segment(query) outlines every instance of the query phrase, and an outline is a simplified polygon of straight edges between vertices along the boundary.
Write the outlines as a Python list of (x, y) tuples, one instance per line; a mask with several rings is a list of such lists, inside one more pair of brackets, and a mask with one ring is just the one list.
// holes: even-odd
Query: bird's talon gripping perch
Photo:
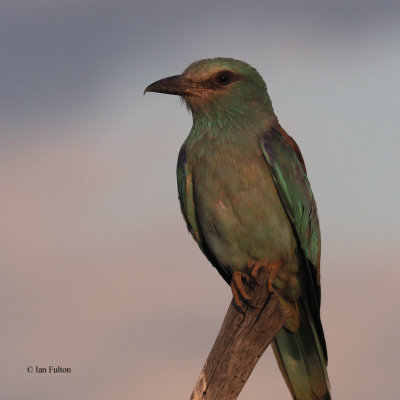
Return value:
[(246, 289), (243, 284), (243, 279), (248, 283), (252, 282), (250, 278), (247, 274), (240, 271), (234, 271), (232, 277), (231, 284), (231, 288), (233, 296), (234, 303), (238, 309), (242, 312), (244, 312), (244, 304), (242, 298), (246, 303), (252, 307), (256, 307), (252, 301), (251, 296), (247, 293)]
[(257, 284), (257, 279), (259, 272), (261, 268), (265, 268), (268, 276), (267, 281), (267, 289), (269, 293), (273, 293), (274, 291), (272, 284), (275, 277), (278, 271), (282, 264), (282, 262), (278, 261), (271, 263), (264, 261), (260, 261), (250, 260), (247, 264), (247, 266), (250, 271), (250, 275)]
[(259, 284), (258, 279), (258, 275), (261, 268), (265, 269), (267, 273), (267, 287), (268, 293), (273, 293), (274, 291), (272, 284), (275, 277), (282, 263), (280, 260), (273, 263), (269, 263), (265, 261), (257, 261), (251, 260), (247, 263), (247, 267), (250, 273), (243, 272), (238, 270), (233, 272), (231, 283), (231, 288), (235, 305), (242, 312), (244, 312), (244, 305), (243, 301), (252, 307), (256, 308), (256, 307), (246, 289), (243, 283), (244, 280), (249, 285)]

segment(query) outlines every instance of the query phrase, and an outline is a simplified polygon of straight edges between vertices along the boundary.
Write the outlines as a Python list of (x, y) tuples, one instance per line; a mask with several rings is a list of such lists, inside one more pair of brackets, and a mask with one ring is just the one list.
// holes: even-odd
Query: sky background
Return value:
[[(399, 179), (400, 3), (396, 1), (216, 1), (1, 0), (0, 7), (0, 215), (1, 224), (0, 315), (0, 378), (2, 400), (55, 399), (188, 399), (217, 333), (232, 296), (229, 288), (203, 256), (187, 232), (178, 205), (175, 175), (177, 153), (191, 126), (191, 117), (176, 97), (154, 94), (143, 95), (144, 88), (155, 80), (182, 72), (192, 60), (220, 56), (242, 59), (257, 68), (266, 81), (279, 121), (301, 146), (319, 211), (322, 235), (322, 316), (329, 353), (328, 369), (334, 399), (397, 399), (400, 388), (398, 372), (400, 325), (399, 313), (400, 247), (398, 206), (400, 199)], [(286, 399), (290, 398), (271, 351), (267, 349), (240, 395), (239, 399)], [(72, 368), (71, 375), (27, 374), (28, 365), (43, 367), (52, 365)]]

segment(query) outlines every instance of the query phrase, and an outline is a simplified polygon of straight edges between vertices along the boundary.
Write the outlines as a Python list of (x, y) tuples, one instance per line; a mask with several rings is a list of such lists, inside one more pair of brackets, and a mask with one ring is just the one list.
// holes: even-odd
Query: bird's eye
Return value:
[(223, 86), (226, 85), (227, 85), (232, 82), (233, 78), (231, 73), (228, 71), (223, 71), (217, 74), (219, 75), (216, 76), (216, 80), (218, 84)]

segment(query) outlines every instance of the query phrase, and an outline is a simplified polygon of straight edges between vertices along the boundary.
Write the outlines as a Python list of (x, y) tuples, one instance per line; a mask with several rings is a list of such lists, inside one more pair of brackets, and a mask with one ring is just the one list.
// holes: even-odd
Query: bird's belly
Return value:
[(217, 260), (221, 268), (228, 272), (244, 268), (250, 259), (274, 261), (279, 259), (286, 260), (295, 256), (296, 243), (291, 226), (282, 205), (268, 168), (262, 154), (239, 163), (219, 159), (211, 169), (209, 164), (203, 164), (194, 172), (195, 192), (195, 200), (199, 225), (208, 248)]

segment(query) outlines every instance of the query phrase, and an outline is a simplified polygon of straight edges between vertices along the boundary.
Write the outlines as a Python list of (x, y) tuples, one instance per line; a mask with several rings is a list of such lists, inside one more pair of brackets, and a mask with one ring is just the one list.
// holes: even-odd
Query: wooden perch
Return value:
[(260, 270), (258, 284), (248, 290), (250, 294), (255, 307), (246, 306), (243, 314), (231, 302), (217, 338), (204, 366), (192, 393), (191, 400), (233, 400), (237, 398), (255, 366), (265, 350), (285, 323), (288, 317), (275, 294), (269, 295), (266, 289), (267, 273)]

